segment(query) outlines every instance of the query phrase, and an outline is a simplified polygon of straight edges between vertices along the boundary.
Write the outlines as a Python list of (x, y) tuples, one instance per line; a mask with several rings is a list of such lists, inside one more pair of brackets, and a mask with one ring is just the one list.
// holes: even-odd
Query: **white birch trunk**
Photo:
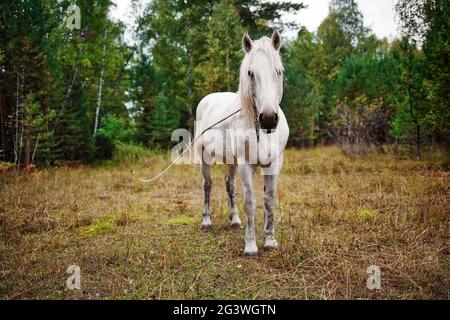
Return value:
[(104, 60), (105, 60), (106, 47), (106, 43), (107, 31), (105, 30), (104, 38), (104, 42), (102, 56), (102, 60), (101, 69), (98, 87), (97, 104), (96, 108), (95, 119), (93, 137), (95, 137), (97, 133), (99, 120), (99, 116), (102, 100), (102, 91), (104, 79), (104, 70), (105, 64)]

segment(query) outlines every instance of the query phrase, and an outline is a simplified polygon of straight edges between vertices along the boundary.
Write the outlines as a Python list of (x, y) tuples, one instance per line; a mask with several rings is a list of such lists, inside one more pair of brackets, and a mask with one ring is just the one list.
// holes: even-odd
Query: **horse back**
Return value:
[(230, 110), (233, 111), (233, 106), (237, 98), (237, 94), (232, 92), (219, 92), (215, 93), (212, 93), (206, 96), (202, 99), (198, 105), (196, 112), (196, 121), (202, 121), (211, 122), (220, 117), (224, 118), (228, 115)]

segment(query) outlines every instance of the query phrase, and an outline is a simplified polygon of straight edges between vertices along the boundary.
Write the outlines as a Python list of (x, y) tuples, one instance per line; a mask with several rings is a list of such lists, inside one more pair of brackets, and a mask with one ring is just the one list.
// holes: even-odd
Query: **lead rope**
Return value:
[[(188, 150), (190, 150), (194, 143), (207, 131), (238, 113), (243, 109), (238, 109), (238, 110), (234, 112), (226, 117), (215, 123), (201, 132), (201, 134), (195, 138), (185, 150), (167, 167), (156, 176), (150, 179), (145, 180), (143, 179), (139, 179), (140, 181), (144, 183), (148, 183), (154, 181), (158, 179), (168, 171)], [(259, 130), (257, 130), (257, 137), (259, 143)], [(257, 122), (256, 118), (255, 116), (255, 120)], [(255, 126), (256, 126), (256, 122), (255, 122)]]

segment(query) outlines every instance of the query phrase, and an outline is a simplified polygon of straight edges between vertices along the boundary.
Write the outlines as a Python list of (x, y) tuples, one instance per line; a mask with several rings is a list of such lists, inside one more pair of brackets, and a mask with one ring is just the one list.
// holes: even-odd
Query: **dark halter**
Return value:
[(259, 143), (260, 139), (260, 127), (259, 122), (257, 116), (257, 111), (256, 107), (254, 103), (252, 103), (253, 108), (254, 112), (254, 124), (256, 133), (257, 143)]

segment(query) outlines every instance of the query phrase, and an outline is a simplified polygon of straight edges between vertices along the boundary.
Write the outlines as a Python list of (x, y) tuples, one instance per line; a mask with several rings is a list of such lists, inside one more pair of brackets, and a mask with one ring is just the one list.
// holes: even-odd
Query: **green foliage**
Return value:
[(133, 163), (137, 162), (140, 158), (154, 155), (156, 151), (151, 151), (142, 147), (142, 146), (132, 144), (128, 144), (120, 142), (116, 142), (113, 155), (113, 161), (117, 163), (124, 162), (128, 162)]
[(405, 36), (405, 41), (409, 42), (410, 46), (422, 45), (423, 49), (417, 55), (421, 55), (419, 63), (415, 61), (410, 53), (408, 63), (410, 70), (415, 71), (416, 77), (415, 81), (419, 80), (419, 84), (415, 91), (420, 92), (420, 96), (426, 96), (420, 102), (425, 101), (418, 106), (419, 112), (418, 116), (411, 118), (417, 118), (417, 123), (430, 132), (434, 139), (442, 141), (448, 145), (450, 133), (450, 84), (450, 72), (447, 67), (450, 54), (450, 47), (448, 35), (450, 31), (450, 21), (448, 17), (450, 13), (450, 3), (446, 1), (431, 0), (427, 1), (414, 1), (398, 0), (396, 4), (396, 10), (400, 18), (401, 28)]
[(98, 132), (98, 136), (106, 139), (110, 141), (111, 143), (116, 142), (124, 142), (129, 143), (135, 140), (135, 138), (137, 131), (135, 127), (131, 121), (127, 121), (127, 119), (121, 118), (113, 115), (109, 115), (104, 118), (102, 126)]
[(318, 134), (316, 127), (321, 105), (320, 86), (314, 71), (317, 64), (316, 53), (317, 55), (318, 46), (314, 39), (314, 35), (308, 31), (303, 27), (299, 32), (297, 38), (291, 45), (286, 48), (285, 59), (285, 93), (283, 103), (283, 107), (289, 120), (291, 139), (291, 143), (298, 145), (312, 145), (317, 140)]
[[(0, 26), (1, 32), (0, 45), (2, 56), (1, 66), (5, 76), (0, 79), (1, 98), (2, 122), (3, 135), (0, 148), (5, 149), (5, 157), (20, 162), (30, 162), (30, 155), (36, 151), (36, 158), (32, 159), (40, 163), (49, 162), (58, 159), (80, 159), (88, 161), (93, 159), (95, 146), (93, 135), (94, 119), (100, 81), (105, 82), (100, 105), (100, 125), (102, 115), (112, 113), (119, 117), (129, 117), (125, 107), (127, 78), (116, 81), (117, 74), (125, 67), (124, 58), (125, 46), (122, 41), (123, 26), (110, 20), (108, 14), (111, 4), (110, 0), (102, 0), (94, 2), (84, 0), (76, 2), (82, 13), (82, 28), (71, 30), (63, 23), (70, 1), (59, 2), (47, 0), (43, 1), (2, 1)], [(17, 132), (24, 134), (24, 144), (20, 145)], [(17, 121), (5, 121), (13, 118)]]
[(201, 59), (203, 61), (195, 68), (196, 82), (196, 86), (199, 96), (207, 95), (208, 93), (220, 91), (236, 91), (239, 80), (239, 66), (243, 56), (241, 48), (241, 39), (244, 31), (237, 12), (231, 1), (223, 0), (214, 5), (211, 18), (207, 25), (208, 30), (206, 36), (207, 50)]
[(331, 0), (330, 5), (330, 11), (332, 16), (335, 16), (337, 23), (342, 31), (346, 41), (350, 44), (356, 46), (360, 44), (367, 36), (370, 30), (364, 26), (362, 13), (361, 13), (355, 0)]
[(167, 142), (170, 138), (173, 131), (179, 127), (180, 121), (180, 116), (176, 108), (177, 105), (181, 105), (181, 101), (178, 97), (170, 98), (163, 94), (159, 94), (156, 98), (154, 113), (150, 120), (150, 124), (151, 130), (150, 134), (153, 144), (160, 144), (158, 145), (166, 144), (167, 146)]
[(430, 108), (426, 116), (425, 120), (427, 124), (434, 132), (439, 134), (441, 139), (445, 139), (449, 144), (450, 130), (450, 71), (448, 67), (450, 52), (450, 42), (449, 38), (450, 30), (450, 3), (447, 1), (431, 1), (428, 5), (427, 16), (429, 21), (429, 28), (427, 32), (423, 50), (425, 55), (425, 63), (426, 67), (425, 71), (426, 83)]
[[(76, 1), (82, 12), (81, 30), (71, 30), (63, 23), (70, 1), (7, 1), (0, 4), (0, 158), (16, 164), (34, 162), (44, 164), (59, 160), (130, 159), (144, 152), (137, 145), (153, 148), (168, 147), (172, 131), (177, 128), (193, 128), (196, 106), (202, 97), (214, 91), (237, 91), (239, 67), (242, 58), (241, 37), (246, 30), (253, 39), (270, 34), (273, 26), (281, 31), (298, 27), (295, 23), (287, 23), (284, 14), (304, 9), (303, 3), (250, 0), (191, 1), (171, 0), (152, 0), (137, 19), (135, 32), (138, 42), (131, 47), (124, 41), (125, 25), (108, 17), (113, 4), (110, 0)], [(396, 8), (405, 38), (390, 43), (385, 39), (379, 39), (363, 24), (363, 17), (355, 0), (331, 0), (329, 14), (321, 23), (315, 34), (301, 27), (295, 40), (285, 42), (282, 52), (285, 69), (285, 88), (282, 106), (289, 120), (292, 145), (307, 146), (319, 143), (359, 143), (380, 145), (392, 141), (414, 143), (419, 158), (421, 144), (431, 141), (449, 143), (450, 131), (450, 75), (447, 67), (450, 48), (448, 41), (450, 5), (448, 1), (397, 1)]]
[(23, 114), (21, 118), (20, 125), (24, 130), (23, 135), (27, 145), (26, 147), (29, 154), (26, 157), (26, 163), (32, 162), (36, 159), (38, 161), (46, 159), (51, 159), (51, 146), (50, 142), (53, 137), (53, 133), (49, 130), (49, 126), (55, 117), (55, 112), (52, 110), (45, 112), (40, 103), (36, 101), (35, 93), (30, 92), (22, 103), (22, 110)]
[(296, 12), (306, 7), (301, 2), (287, 1), (271, 1), (249, 0), (229, 0), (233, 2), (240, 17), (243, 26), (249, 33), (252, 37), (257, 38), (268, 35), (272, 32), (272, 24), (277, 30), (282, 31), (286, 29), (298, 27), (295, 22), (288, 23), (284, 21), (283, 14), (287, 12)]
[(423, 74), (425, 66), (423, 53), (420, 51), (405, 38), (393, 44), (394, 46), (393, 53), (397, 60), (401, 78), (402, 100), (398, 101), (396, 111), (395, 117), (392, 124), (392, 133), (399, 137), (407, 137), (412, 136), (416, 146), (416, 157), (420, 159), (420, 146), (421, 136), (427, 127), (425, 121), (429, 106), (427, 99), (427, 95), (425, 81)]
[(123, 143), (128, 144), (132, 143), (136, 140), (138, 132), (136, 127), (133, 122), (128, 119), (120, 118), (111, 114), (103, 119), (102, 127), (98, 131), (96, 138), (96, 159), (110, 159), (112, 158), (118, 143)]

